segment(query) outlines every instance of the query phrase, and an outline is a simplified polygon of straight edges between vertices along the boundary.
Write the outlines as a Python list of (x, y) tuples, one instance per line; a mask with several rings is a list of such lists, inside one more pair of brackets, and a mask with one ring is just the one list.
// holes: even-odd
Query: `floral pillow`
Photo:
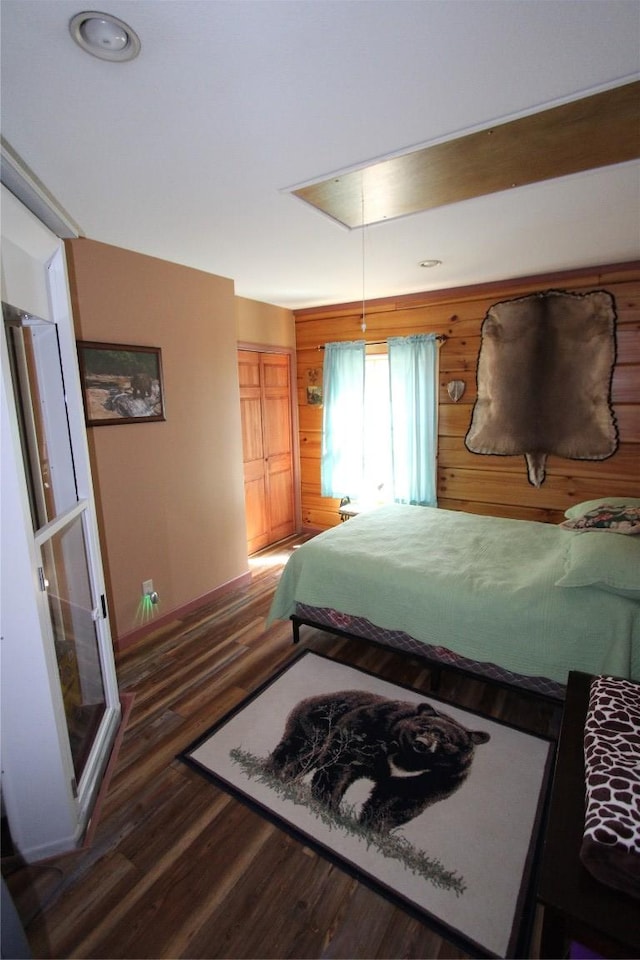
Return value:
[(560, 527), (577, 531), (600, 531), (624, 534), (640, 534), (640, 506), (602, 502), (597, 506), (561, 523)]
[(640, 498), (616, 496), (612, 497), (601, 496), (597, 498), (572, 504), (565, 512), (564, 516), (569, 519), (574, 519), (579, 517), (587, 512), (603, 505), (612, 506), (619, 506), (640, 507)]

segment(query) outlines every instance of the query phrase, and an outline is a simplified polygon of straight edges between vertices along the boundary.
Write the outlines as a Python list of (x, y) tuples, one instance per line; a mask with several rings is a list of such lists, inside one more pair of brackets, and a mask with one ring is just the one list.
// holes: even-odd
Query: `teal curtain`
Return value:
[(388, 339), (392, 446), (393, 499), (397, 502), (430, 506), (437, 506), (436, 478), (437, 424), (438, 342), (434, 334)]
[(363, 484), (364, 447), (363, 443), (364, 427), (365, 340), (339, 343), (328, 343), (325, 347), (323, 378), (323, 436), (321, 466), (321, 492), (323, 496), (336, 497), (350, 496), (353, 500), (360, 495)]

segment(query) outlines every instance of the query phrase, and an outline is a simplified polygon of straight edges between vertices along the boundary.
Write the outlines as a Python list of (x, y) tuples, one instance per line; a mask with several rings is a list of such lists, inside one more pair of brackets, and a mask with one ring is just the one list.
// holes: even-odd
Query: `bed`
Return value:
[[(301, 623), (341, 634), (374, 640), (475, 674), (562, 700), (570, 669), (640, 680), (640, 536), (622, 535), (623, 527), (604, 514), (598, 501), (580, 504), (568, 511), (564, 525), (481, 516), (438, 508), (393, 504), (362, 513), (304, 543), (293, 552), (282, 573), (267, 620), (292, 619), (296, 640)], [(640, 502), (631, 500), (631, 527), (625, 532), (640, 532)], [(595, 513), (600, 525), (584, 519)]]

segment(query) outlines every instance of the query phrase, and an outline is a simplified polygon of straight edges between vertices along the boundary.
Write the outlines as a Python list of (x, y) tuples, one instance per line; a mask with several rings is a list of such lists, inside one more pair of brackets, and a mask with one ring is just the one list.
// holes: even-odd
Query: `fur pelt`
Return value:
[(529, 481), (538, 487), (544, 481), (547, 455), (582, 460), (601, 460), (611, 456), (617, 448), (618, 436), (611, 404), (611, 381), (615, 358), (615, 307), (612, 295), (602, 290), (579, 295), (555, 290), (494, 304), (488, 311), (482, 325), (482, 338), (477, 371), (477, 397), (465, 443), (470, 452), (479, 454), (525, 455)]

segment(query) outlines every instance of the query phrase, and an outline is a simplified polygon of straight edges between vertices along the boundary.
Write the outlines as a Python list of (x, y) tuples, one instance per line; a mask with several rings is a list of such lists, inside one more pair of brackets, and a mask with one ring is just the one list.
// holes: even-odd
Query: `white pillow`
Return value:
[(640, 600), (640, 541), (634, 537), (575, 536), (570, 541), (564, 575), (554, 585), (567, 588), (592, 586), (628, 598)]

